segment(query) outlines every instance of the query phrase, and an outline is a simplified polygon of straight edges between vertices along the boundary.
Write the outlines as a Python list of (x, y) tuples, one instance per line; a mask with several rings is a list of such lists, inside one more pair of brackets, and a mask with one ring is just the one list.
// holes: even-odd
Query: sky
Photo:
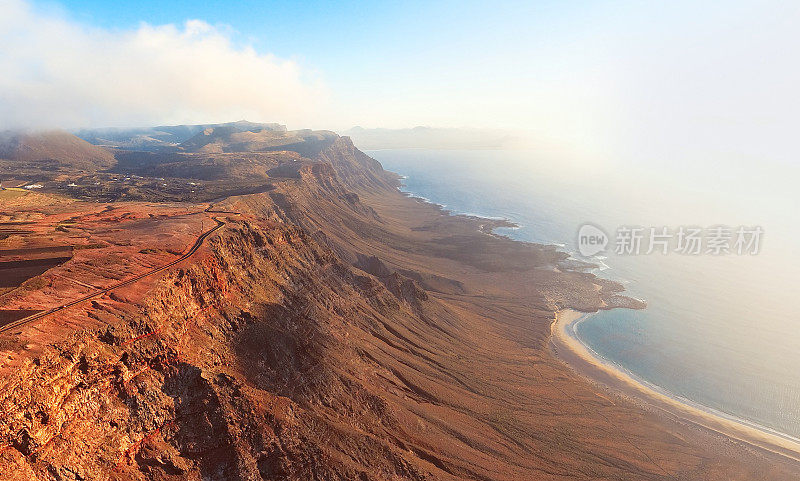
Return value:
[(93, 0), (0, 0), (0, 127), (52, 127), (69, 128), (247, 120), (280, 122), (290, 126), (341, 130), (354, 126), (399, 128), (417, 126), (522, 129), (543, 142), (559, 142), (597, 157), (634, 156), (646, 150), (663, 162), (678, 156), (687, 160), (726, 153), (744, 158), (763, 156), (785, 160), (796, 152), (789, 141), (797, 126), (800, 30), (800, 2), (773, 0), (690, 1), (652, 2), (646, 1), (350, 2), (162, 1), (112, 2)]

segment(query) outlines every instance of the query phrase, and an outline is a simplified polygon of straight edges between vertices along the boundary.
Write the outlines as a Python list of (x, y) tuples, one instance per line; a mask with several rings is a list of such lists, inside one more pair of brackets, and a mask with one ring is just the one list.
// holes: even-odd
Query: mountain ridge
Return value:
[[(13, 199), (0, 215), (30, 230), (1, 241), (18, 249), (38, 241), (65, 242), (73, 257), (0, 297), (3, 309), (25, 309), (70, 298), (91, 286), (118, 282), (184, 254), (211, 225), (220, 225), (190, 257), (158, 274), (72, 308), (59, 310), (28, 327), (0, 333), (0, 472), (11, 481), (77, 480), (172, 481), (181, 479), (238, 480), (482, 481), (631, 479), (636, 481), (790, 479), (798, 470), (785, 460), (647, 409), (592, 384), (565, 366), (551, 350), (550, 329), (559, 308), (587, 311), (643, 305), (620, 295), (623, 286), (566, 265), (567, 255), (552, 247), (519, 242), (490, 232), (496, 221), (448, 214), (438, 207), (407, 197), (397, 190), (396, 178), (344, 137), (337, 137), (312, 159), (293, 151), (230, 153), (154, 153), (154, 168), (180, 168), (189, 175), (200, 165), (256, 165), (262, 190), (193, 201), (192, 191), (228, 183), (242, 189), (248, 178), (223, 168), (214, 180), (201, 182), (173, 179), (179, 202), (107, 199), (89, 190), (85, 201), (37, 192)], [(113, 185), (147, 181), (116, 175)]]
[(75, 135), (91, 143), (108, 147), (129, 150), (155, 150), (174, 147), (207, 128), (215, 128), (224, 127), (242, 131), (252, 130), (256, 129), (261, 130), (286, 131), (286, 126), (276, 123), (258, 123), (242, 120), (234, 122), (207, 124), (189, 124), (136, 128), (114, 128), (82, 129), (76, 132)]
[(105, 149), (94, 145), (64, 131), (53, 130), (36, 132), (24, 131), (7, 131), (0, 133), (0, 159), (28, 166), (37, 165), (46, 165), (48, 169), (61, 167), (65, 168), (99, 170), (109, 167), (114, 164), (113, 154)]

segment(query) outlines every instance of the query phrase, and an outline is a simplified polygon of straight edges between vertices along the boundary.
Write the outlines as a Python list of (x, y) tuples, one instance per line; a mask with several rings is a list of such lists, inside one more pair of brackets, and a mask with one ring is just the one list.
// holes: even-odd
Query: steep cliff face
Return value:
[[(496, 462), (490, 451), (507, 451), (503, 435), (491, 432), (491, 413), (478, 398), (495, 389), (468, 374), (476, 348), (484, 361), (493, 355), (477, 338), (502, 340), (479, 325), (485, 321), (430, 295), (420, 281), (465, 289), (456, 281), (386, 264), (374, 254), (391, 245), (404, 252), (433, 244), (403, 238), (404, 227), (391, 226), (347, 187), (370, 186), (361, 192), (390, 192), (391, 176), (342, 138), (323, 153), (324, 161), (297, 163), (296, 173), (267, 193), (228, 199), (214, 207), (244, 214), (228, 216), (226, 226), (190, 261), (171, 271), (140, 299), (111, 295), (94, 302), (92, 315), (108, 327), (78, 332), (46, 349), (0, 383), (0, 465), (5, 479), (222, 479), (488, 479), (481, 462)], [(495, 239), (466, 224), (476, 239)], [(531, 257), (543, 265), (557, 258)]]
[(24, 344), (17, 355), (26, 361), (0, 381), (0, 480), (332, 480), (707, 479), (712, 480), (789, 479), (793, 470), (775, 459), (644, 411), (586, 383), (553, 357), (547, 346), (555, 308), (572, 307), (587, 311), (632, 302), (619, 294), (620, 286), (585, 273), (558, 268), (565, 255), (547, 247), (518, 243), (486, 233), (488, 220), (456, 217), (404, 197), (393, 188), (394, 179), (344, 138), (337, 138), (315, 158), (293, 161), (272, 177), (276, 185), (267, 192), (227, 198), (214, 204), (212, 214), (226, 221), (194, 255), (139, 289), (106, 295), (91, 302), (87, 315), (103, 328), (72, 329), (70, 335), (27, 356)]
[(356, 339), (381, 329), (380, 320), (412, 315), (410, 304), (425, 298), (401, 280), (394, 295), (374, 278), (353, 272), (301, 230), (291, 227), (243, 222), (232, 225), (211, 244), (201, 261), (170, 274), (133, 312), (110, 302), (99, 308), (115, 318), (106, 329), (76, 334), (2, 381), (0, 433), (4, 479), (167, 479), (190, 476), (212, 479), (385, 479), (396, 473), (406, 479), (424, 479), (425, 469), (406, 460), (402, 442), (386, 438), (387, 431), (399, 423), (390, 406), (364, 386), (364, 374), (374, 370), (357, 350)]
[(398, 185), (398, 177), (394, 174), (385, 171), (378, 162), (356, 148), (349, 137), (337, 137), (329, 147), (323, 150), (315, 158), (333, 165), (340, 180), (351, 189), (357, 190), (364, 189), (372, 191), (378, 190), (393, 189)]

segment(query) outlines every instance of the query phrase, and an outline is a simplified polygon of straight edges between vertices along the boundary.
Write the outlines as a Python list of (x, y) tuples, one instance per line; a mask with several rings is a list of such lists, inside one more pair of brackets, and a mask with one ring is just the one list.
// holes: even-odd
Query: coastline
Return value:
[[(463, 218), (484, 221), (485, 223), (478, 225), (478, 231), (487, 235), (503, 237), (519, 242), (527, 242), (514, 239), (504, 234), (499, 234), (493, 231), (499, 228), (517, 229), (521, 228), (519, 224), (506, 217), (492, 216), (469, 212), (461, 212), (448, 208), (447, 205), (435, 202), (428, 198), (415, 193), (411, 191), (403, 190), (399, 187), (398, 191), (406, 197), (420, 203), (432, 206), (438, 210), (444, 215), (459, 218)], [(543, 246), (547, 245), (528, 242), (528, 243)], [(397, 174), (401, 178), (406, 177), (401, 175)]]
[[(555, 313), (557, 319), (551, 324), (550, 346), (556, 357), (581, 376), (612, 390), (637, 404), (644, 404), (643, 408), (664, 412), (676, 418), (730, 439), (800, 462), (800, 440), (749, 422), (678, 397), (660, 387), (647, 383), (603, 358), (567, 331), (568, 327), (590, 314), (570, 309), (563, 309)], [(460, 212), (405, 188), (403, 182), (397, 187), (401, 194), (418, 202), (432, 206), (445, 215), (470, 219), (488, 220), (489, 225), (481, 224), (478, 230), (485, 234), (502, 237), (518, 242), (529, 243), (540, 246), (561, 249), (563, 245), (544, 244), (519, 240), (494, 232), (495, 228), (504, 227), (518, 228), (519, 225), (507, 218)], [(601, 261), (600, 271), (605, 270), (602, 266), (608, 267)], [(403, 181), (408, 176), (397, 174)], [(607, 308), (626, 306), (607, 306)]]
[[(567, 327), (588, 314), (570, 309), (563, 309), (555, 313), (557, 319), (550, 325), (550, 349), (556, 359), (565, 363), (567, 368), (598, 386), (614, 391), (627, 401), (639, 406), (643, 410), (659, 413), (665, 413), (679, 423), (693, 425), (715, 436), (743, 443), (759, 450), (778, 455), (795, 462), (800, 462), (800, 439), (763, 427), (676, 396), (661, 388), (640, 379), (604, 359), (575, 337), (568, 334)], [(488, 220), (489, 226), (481, 225), (479, 231), (485, 234), (507, 238), (516, 242), (529, 243), (544, 247), (563, 249), (563, 245), (549, 243), (545, 244), (514, 239), (507, 235), (494, 232), (494, 228), (503, 227), (519, 228), (519, 225), (507, 218), (462, 212), (432, 200), (406, 187), (402, 182), (408, 176), (397, 174), (401, 181), (398, 189), (401, 194), (423, 204), (431, 205), (445, 215), (470, 219)], [(598, 267), (601, 271), (609, 267), (601, 261)], [(626, 307), (605, 305), (605, 308)]]
[[(436, 205), (408, 198), (385, 183), (350, 177), (356, 196), (343, 196), (340, 180), (312, 175), (275, 183), (274, 192), (229, 197), (214, 208), (238, 214), (193, 261), (161, 280), (124, 290), (103, 304), (91, 304), (4, 339), (20, 361), (3, 381), (0, 423), (0, 471), (13, 470), (12, 478), (29, 479), (60, 465), (87, 478), (137, 476), (143, 465), (197, 477), (220, 465), (235, 477), (258, 478), (265, 468), (293, 479), (382, 479), (391, 476), (412, 480), (632, 480), (701, 479), (710, 481), (798, 479), (800, 463), (708, 431), (633, 402), (620, 402), (558, 359), (549, 348), (555, 305), (588, 313), (607, 306), (639, 305), (616, 283), (579, 270), (552, 268), (566, 256), (550, 245), (533, 244), (482, 231), (493, 221), (444, 211)], [(66, 391), (109, 401), (89, 410), (60, 401)], [(158, 217), (146, 232), (193, 233), (192, 224), (180, 229)], [(131, 252), (153, 246), (152, 237), (121, 230), (140, 245), (123, 246)], [(117, 399), (134, 401), (148, 409), (119, 410)], [(74, 217), (72, 207), (62, 204), (48, 216)], [(91, 250), (95, 258), (114, 266), (114, 258)], [(209, 439), (198, 455), (196, 440)], [(86, 335), (63, 335), (75, 328)]]
[(576, 337), (573, 330), (574, 324), (589, 314), (569, 309), (563, 309), (557, 312), (551, 327), (550, 346), (556, 357), (565, 363), (578, 374), (610, 389), (623, 397), (642, 402), (652, 408), (727, 437), (788, 458), (800, 462), (800, 441), (755, 427), (737, 419), (713, 412), (707, 408), (691, 404), (663, 390), (645, 383), (597, 355)]

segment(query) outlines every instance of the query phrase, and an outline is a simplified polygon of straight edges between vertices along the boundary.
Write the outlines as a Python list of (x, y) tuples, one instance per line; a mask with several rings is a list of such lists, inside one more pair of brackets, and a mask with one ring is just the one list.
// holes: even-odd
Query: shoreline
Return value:
[[(485, 225), (481, 225), (479, 230), (484, 233), (491, 235), (510, 237), (502, 234), (496, 234), (493, 229), (502, 228), (506, 228), (515, 230), (521, 228), (520, 224), (505, 216), (492, 216), (469, 212), (460, 212), (453, 209), (450, 209), (448, 205), (436, 202), (422, 195), (411, 190), (406, 189), (406, 185), (402, 181), (408, 179), (407, 175), (391, 171), (387, 171), (397, 176), (400, 181), (396, 187), (399, 192), (406, 197), (422, 203), (432, 205), (446, 215), (484, 220), (488, 221), (491, 224), (487, 229)], [(395, 150), (393, 149), (380, 149), (383, 150)], [(517, 241), (521, 243), (526, 241)]]
[(565, 363), (578, 374), (610, 389), (623, 397), (643, 402), (647, 406), (724, 436), (785, 457), (800, 462), (800, 441), (776, 433), (772, 433), (731, 417), (713, 412), (709, 408), (691, 404), (659, 388), (649, 385), (597, 355), (574, 335), (572, 326), (590, 313), (583, 313), (568, 308), (556, 312), (556, 317), (551, 325), (550, 346), (556, 357)]
[[(800, 440), (778, 432), (770, 432), (769, 428), (761, 427), (748, 422), (678, 397), (656, 386), (638, 379), (630, 373), (610, 363), (575, 338), (568, 335), (566, 328), (590, 313), (569, 309), (564, 309), (555, 312), (556, 318), (550, 325), (549, 351), (554, 358), (581, 377), (586, 379), (595, 386), (595, 393), (606, 399), (601, 393), (606, 390), (645, 412), (665, 415), (676, 424), (692, 428), (725, 442), (733, 442), (770, 455), (777, 455), (793, 463), (800, 463)], [(405, 197), (433, 207), (445, 215), (458, 218), (486, 220), (490, 223), (508, 222), (518, 229), (519, 225), (507, 218), (496, 219), (490, 216), (458, 211), (444, 204), (440, 204), (414, 191), (410, 190), (401, 182), (396, 190)], [(563, 244), (531, 242), (513, 238), (508, 235), (495, 233), (494, 228), (511, 226), (493, 226), (487, 231), (482, 224), (479, 231), (489, 235), (505, 238), (515, 242), (525, 243), (558, 250), (568, 255)], [(601, 262), (600, 266), (594, 265), (601, 271), (609, 267)], [(622, 307), (604, 304), (601, 308)], [(408, 177), (397, 174), (401, 181)]]
[(486, 221), (486, 224), (480, 224), (478, 228), (479, 232), (489, 235), (503, 237), (507, 238), (516, 242), (524, 242), (536, 245), (547, 246), (547, 244), (542, 244), (514, 239), (507, 235), (494, 232), (497, 228), (519, 229), (521, 225), (507, 217), (491, 216), (468, 212), (459, 212), (450, 208), (446, 205), (435, 202), (428, 198), (417, 194), (411, 191), (405, 190), (398, 188), (399, 192), (406, 197), (415, 201), (432, 206), (439, 210), (442, 214), (450, 216), (482, 221)]

